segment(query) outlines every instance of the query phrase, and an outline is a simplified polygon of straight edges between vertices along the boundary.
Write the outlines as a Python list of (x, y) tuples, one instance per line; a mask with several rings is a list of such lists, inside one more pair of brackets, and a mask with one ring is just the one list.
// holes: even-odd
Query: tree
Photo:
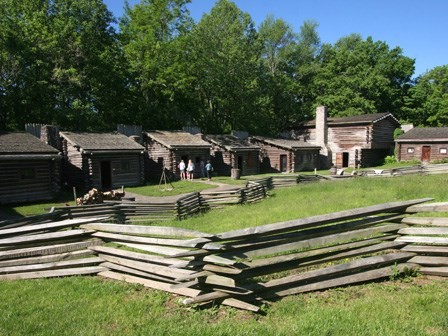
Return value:
[(234, 3), (226, 0), (219, 0), (211, 10), (210, 14), (205, 14), (192, 32), (188, 49), (189, 59), (192, 65), (190, 73), (195, 79), (194, 85), (195, 93), (201, 104), (201, 108), (194, 121), (208, 133), (231, 131), (231, 129), (241, 129), (252, 130), (257, 121), (256, 106), (257, 83), (260, 48), (257, 43), (257, 35), (252, 21), (249, 15), (239, 10)]
[(408, 112), (405, 116), (406, 120), (420, 126), (448, 126), (448, 65), (435, 67), (435, 68), (429, 71), (416, 80), (416, 84), (410, 89), (409, 100), (407, 111)]
[(402, 113), (401, 108), (404, 102), (414, 69), (414, 60), (402, 55), (402, 50), (398, 47), (391, 50), (385, 42), (380, 41), (374, 42), (370, 36), (365, 41), (356, 33), (338, 40), (334, 46), (326, 44), (322, 47), (321, 58), (322, 67), (316, 82), (318, 103), (326, 105), (330, 108), (331, 114), (340, 116), (379, 112), (390, 112), (400, 117)]
[(258, 119), (257, 132), (275, 135), (280, 131), (289, 123), (291, 117), (297, 110), (296, 95), (297, 97), (297, 83), (295, 79), (294, 64), (296, 63), (295, 54), (297, 46), (298, 36), (293, 32), (292, 27), (280, 19), (276, 19), (271, 15), (266, 18), (260, 25), (259, 30), (259, 40), (262, 46), (260, 84), (260, 102), (262, 114)]
[(0, 90), (1, 128), (23, 129), (23, 124), (27, 122), (56, 123), (67, 129), (109, 128), (112, 121), (110, 111), (120, 112), (120, 99), (125, 89), (120, 74), (119, 50), (114, 31), (111, 27), (112, 15), (101, 0), (45, 0), (16, 1), (4, 0), (1, 7), (0, 30)]
[(188, 114), (190, 78), (186, 75), (186, 70), (189, 66), (185, 59), (186, 37), (191, 28), (193, 23), (185, 6), (191, 1), (185, 0), (145, 0), (131, 8), (126, 8), (125, 16), (121, 21), (121, 40), (130, 71), (131, 79), (130, 83), (134, 98), (137, 103), (135, 113), (140, 122), (145, 126), (153, 128), (175, 128), (185, 123), (189, 118)]

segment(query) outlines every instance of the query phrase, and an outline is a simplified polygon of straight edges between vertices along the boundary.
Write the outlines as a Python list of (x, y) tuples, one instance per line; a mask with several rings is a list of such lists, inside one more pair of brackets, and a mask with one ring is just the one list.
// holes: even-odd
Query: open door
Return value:
[(111, 162), (109, 161), (101, 161), (101, 187), (103, 190), (108, 189), (110, 189), (112, 186), (111, 165)]

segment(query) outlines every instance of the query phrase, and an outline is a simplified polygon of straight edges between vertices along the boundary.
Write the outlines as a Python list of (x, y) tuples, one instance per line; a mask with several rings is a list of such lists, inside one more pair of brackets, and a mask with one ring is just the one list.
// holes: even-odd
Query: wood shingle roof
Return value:
[(320, 149), (320, 146), (303, 141), (299, 140), (289, 139), (273, 138), (257, 136), (253, 136), (252, 139), (283, 148), (291, 150), (302, 149)]
[(203, 140), (200, 135), (194, 135), (190, 133), (182, 131), (148, 131), (145, 132), (148, 137), (168, 148), (172, 149), (179, 148), (193, 147), (196, 148), (210, 148), (211, 144)]
[(397, 142), (402, 142), (423, 141), (448, 141), (448, 127), (435, 127), (429, 128), (414, 128), (410, 130), (396, 139)]
[(95, 133), (73, 132), (60, 132), (60, 135), (73, 145), (78, 147), (85, 151), (143, 151), (144, 147), (126, 136), (122, 134), (112, 133)]
[(240, 151), (257, 150), (261, 149), (259, 147), (250, 143), (246, 140), (242, 140), (232, 135), (206, 135), (206, 139), (212, 143), (219, 146), (224, 148), (229, 151)]
[(44, 143), (34, 136), (28, 133), (16, 132), (18, 133), (0, 133), (0, 155), (10, 155), (14, 154), (27, 155), (56, 155), (60, 152), (58, 150)]
[[(365, 114), (339, 118), (333, 117), (327, 117), (327, 126), (340, 126), (358, 124), (370, 124), (375, 123), (386, 118), (389, 118), (398, 125), (400, 125), (400, 123), (392, 114), (388, 112), (380, 113)], [(303, 123), (298, 126), (306, 127), (315, 127), (316, 123), (315, 119)]]

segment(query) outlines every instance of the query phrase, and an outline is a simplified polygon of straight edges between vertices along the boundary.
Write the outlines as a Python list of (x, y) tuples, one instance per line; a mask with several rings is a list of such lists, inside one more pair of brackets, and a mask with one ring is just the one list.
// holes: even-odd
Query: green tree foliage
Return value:
[(149, 128), (176, 128), (187, 122), (189, 118), (190, 85), (192, 79), (187, 76), (186, 70), (189, 66), (185, 59), (186, 37), (192, 26), (192, 21), (186, 8), (187, 0), (143, 0), (132, 8), (127, 7), (125, 16), (121, 21), (121, 39), (131, 75), (130, 84), (136, 104), (134, 112), (137, 121)]
[(406, 119), (420, 126), (448, 126), (448, 65), (436, 67), (417, 79), (415, 86), (410, 89), (410, 91)]
[(205, 14), (193, 30), (189, 40), (189, 58), (191, 65), (190, 74), (195, 78), (194, 87), (195, 93), (200, 102), (200, 109), (194, 121), (207, 132), (221, 132), (233, 129), (242, 129), (251, 130), (256, 127), (257, 120), (256, 109), (258, 68), (260, 51), (257, 41), (257, 34), (252, 21), (249, 15), (239, 10), (234, 3), (227, 0), (219, 0), (211, 10), (210, 14)]
[(297, 48), (298, 36), (293, 32), (292, 27), (280, 19), (276, 19), (272, 16), (268, 16), (261, 24), (259, 28), (259, 40), (262, 46), (260, 82), (260, 100), (261, 112), (258, 117), (257, 131), (261, 133), (269, 133), (276, 134), (289, 124), (290, 118), (298, 109), (297, 98), (297, 82), (294, 77), (295, 73), (294, 64), (296, 48)]
[(1, 5), (0, 26), (0, 67), (1, 121), (0, 128), (13, 128), (23, 129), (23, 124), (27, 122), (55, 123), (69, 129), (98, 129), (111, 127), (111, 123), (119, 113), (124, 92), (123, 70), (120, 66), (120, 53), (111, 24), (113, 20), (111, 14), (101, 0), (50, 0), (42, 1), (36, 0), (22, 1), (4, 0)]
[(404, 101), (414, 69), (414, 60), (402, 55), (402, 50), (398, 47), (391, 50), (386, 43), (381, 41), (374, 42), (370, 36), (365, 41), (356, 33), (338, 40), (335, 45), (323, 45), (321, 56), (322, 67), (316, 82), (317, 90), (317, 102), (328, 106), (332, 115), (343, 116), (379, 112), (391, 112), (400, 117), (401, 107)]

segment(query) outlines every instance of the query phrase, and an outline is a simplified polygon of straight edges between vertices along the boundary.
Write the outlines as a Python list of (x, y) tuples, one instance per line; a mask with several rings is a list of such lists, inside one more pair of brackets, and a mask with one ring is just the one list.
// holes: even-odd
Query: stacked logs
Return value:
[(81, 205), (98, 204), (103, 203), (104, 200), (121, 200), (121, 198), (125, 196), (125, 192), (112, 191), (102, 192), (95, 188), (93, 188), (87, 193), (82, 197), (78, 198), (76, 198), (76, 203), (79, 207)]

